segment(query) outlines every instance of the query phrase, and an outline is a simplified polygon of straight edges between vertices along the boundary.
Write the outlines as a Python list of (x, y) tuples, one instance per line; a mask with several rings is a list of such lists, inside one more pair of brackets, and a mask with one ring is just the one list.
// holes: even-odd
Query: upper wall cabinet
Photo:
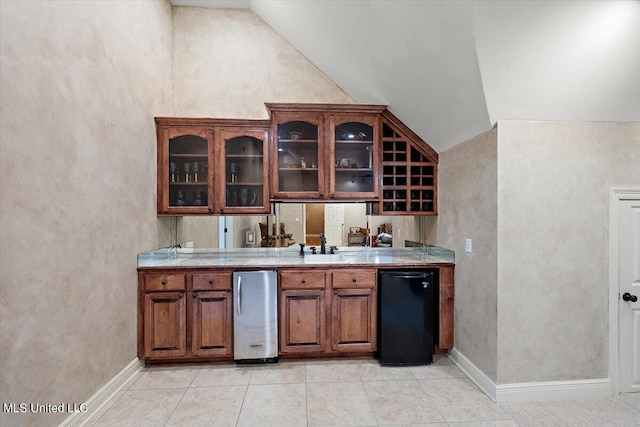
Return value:
[(351, 104), (266, 104), (271, 116), (270, 120), (156, 118), (158, 145), (158, 175), (157, 210), (159, 215), (228, 215), (239, 214), (258, 215), (270, 212), (270, 201), (372, 201), (372, 213), (380, 215), (437, 215), (437, 176), (438, 154), (426, 143), (383, 106)]
[(325, 153), (323, 141), (324, 137), (324, 123), (322, 114), (285, 111), (273, 113), (272, 120), (272, 154), (271, 199), (323, 199), (326, 193), (325, 186)]
[(204, 127), (184, 126), (163, 126), (158, 124), (157, 128), (158, 148), (158, 161), (157, 168), (158, 172), (157, 207), (159, 214), (204, 214), (211, 213), (213, 209), (212, 188), (212, 180), (209, 174), (213, 169), (213, 130)]
[(374, 213), (381, 215), (437, 215), (437, 175), (438, 155), (434, 150), (387, 110), (382, 114), (383, 128), (381, 157), (382, 171), (382, 200), (374, 208)]
[(268, 181), (268, 136), (269, 122), (252, 120), (233, 120), (156, 118), (158, 149), (157, 212), (161, 215), (240, 214), (257, 214), (269, 212)]
[(329, 146), (329, 197), (337, 199), (348, 199), (359, 198), (373, 200), (379, 200), (379, 168), (377, 167), (379, 159), (379, 115), (373, 114), (366, 115), (332, 114), (329, 118), (329, 127), (331, 139)]
[(386, 106), (369, 105), (319, 104), (266, 104), (271, 113), (272, 121), (272, 167), (271, 198), (275, 200), (327, 200), (380, 201), (379, 180), (380, 120), (380, 114)]

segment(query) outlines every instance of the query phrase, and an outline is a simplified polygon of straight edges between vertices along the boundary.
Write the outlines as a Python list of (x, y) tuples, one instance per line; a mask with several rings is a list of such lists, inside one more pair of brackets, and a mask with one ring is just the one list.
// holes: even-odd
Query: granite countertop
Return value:
[(254, 248), (225, 250), (215, 249), (163, 248), (143, 253), (138, 255), (138, 268), (177, 268), (218, 267), (236, 267), (240, 268), (257, 267), (338, 267), (342, 266), (409, 267), (444, 264), (453, 264), (455, 260), (453, 251), (432, 246), (427, 247), (397, 248), (341, 247), (335, 255), (312, 255), (306, 248), (304, 257), (299, 255), (299, 249), (289, 248)]

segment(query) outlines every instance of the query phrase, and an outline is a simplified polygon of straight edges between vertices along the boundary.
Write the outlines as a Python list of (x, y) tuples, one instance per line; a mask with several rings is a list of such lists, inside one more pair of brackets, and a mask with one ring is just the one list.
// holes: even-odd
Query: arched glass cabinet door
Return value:
[(219, 214), (257, 214), (269, 212), (269, 198), (267, 186), (268, 180), (268, 152), (267, 148), (268, 130), (258, 130), (232, 129), (220, 129), (220, 137), (224, 151), (223, 155), (219, 156), (221, 163), (219, 169), (224, 175), (220, 180), (220, 189), (218, 196)]
[(178, 128), (168, 127), (162, 129), (158, 147), (159, 165), (161, 169), (158, 179), (158, 214), (206, 214), (212, 212), (211, 187), (210, 172), (213, 134), (210, 130), (199, 128)]
[(331, 172), (329, 177), (330, 184), (329, 199), (366, 199), (373, 200), (379, 198), (378, 189), (378, 170), (377, 166), (378, 160), (379, 119), (377, 115), (332, 115), (330, 119), (331, 141), (329, 168)]
[(274, 146), (278, 149), (274, 154), (274, 169), (278, 173), (274, 176), (272, 190), (274, 199), (300, 199), (305, 200), (320, 199), (324, 197), (324, 181), (325, 177), (323, 152), (321, 143), (322, 137), (322, 116), (314, 114), (277, 114), (275, 122), (274, 134), (276, 139)]

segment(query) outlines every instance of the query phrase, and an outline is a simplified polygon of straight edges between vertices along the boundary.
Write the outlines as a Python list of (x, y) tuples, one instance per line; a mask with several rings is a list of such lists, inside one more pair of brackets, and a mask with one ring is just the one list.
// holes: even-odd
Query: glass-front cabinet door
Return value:
[(213, 135), (212, 131), (202, 128), (174, 127), (161, 128), (159, 138), (158, 153), (159, 159), (158, 164), (160, 171), (158, 179), (158, 214), (206, 214), (212, 212), (212, 190), (210, 182), (211, 159)]
[(269, 213), (268, 177), (268, 152), (267, 148), (268, 134), (266, 130), (221, 129), (219, 134), (221, 143), (220, 147), (223, 151), (218, 157), (223, 163), (219, 165), (220, 181), (218, 196), (219, 213), (226, 214), (240, 213), (249, 214)]
[(325, 177), (323, 145), (321, 143), (323, 136), (322, 125), (323, 121), (321, 115), (307, 114), (275, 114), (273, 133), (276, 140), (274, 145), (277, 150), (274, 156), (274, 165), (273, 170), (277, 171), (272, 178), (272, 189), (273, 197), (277, 199), (296, 199), (307, 200), (324, 198), (324, 181)]
[(330, 185), (329, 198), (342, 199), (379, 199), (378, 188), (378, 147), (379, 117), (375, 115), (331, 115), (329, 120), (331, 137), (329, 155)]

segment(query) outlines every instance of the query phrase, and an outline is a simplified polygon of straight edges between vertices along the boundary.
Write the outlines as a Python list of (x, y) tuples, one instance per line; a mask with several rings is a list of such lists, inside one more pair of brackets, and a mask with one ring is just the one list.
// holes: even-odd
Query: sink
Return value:
[(315, 255), (304, 255), (304, 264), (330, 264), (347, 263), (350, 261), (341, 254), (319, 254)]

